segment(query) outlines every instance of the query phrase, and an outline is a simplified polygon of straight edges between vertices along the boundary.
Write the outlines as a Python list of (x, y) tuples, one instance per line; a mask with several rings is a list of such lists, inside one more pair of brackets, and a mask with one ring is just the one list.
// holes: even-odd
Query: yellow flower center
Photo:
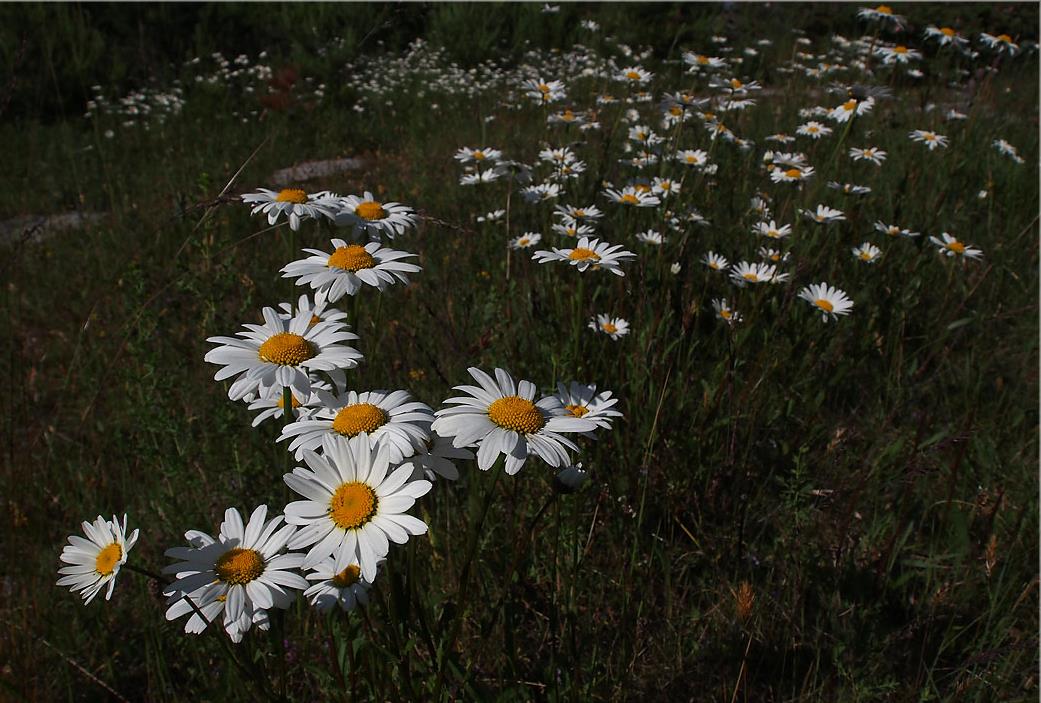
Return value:
[(574, 249), (569, 253), (568, 258), (574, 261), (578, 261), (599, 260), (600, 256), (594, 251), (587, 248), (578, 247)]
[(743, 274), (743, 279), (754, 282), (758, 281), (758, 277), (754, 272), (750, 272)]
[(372, 488), (363, 482), (348, 482), (340, 485), (330, 500), (329, 514), (331, 519), (338, 528), (346, 530), (359, 528), (370, 521), (377, 511), (378, 505), (378, 499)]
[(797, 168), (792, 168), (785, 171), (785, 175), (791, 178), (800, 178), (802, 174), (801, 170)]
[(649, 193), (652, 189), (650, 186), (642, 183), (634, 185), (634, 187), (637, 192), (644, 193)]
[(1012, 38), (1007, 34), (1002, 34), (997, 37), (998, 41), (1006, 43), (1010, 43), (1012, 42)]
[(602, 324), (602, 329), (605, 333), (610, 334), (615, 334), (618, 330), (617, 326), (610, 322), (606, 322)]
[(574, 212), (573, 216), (576, 218), (581, 218), (585, 217), (586, 213), (583, 209), (576, 209)]
[(673, 105), (669, 110), (670, 114), (677, 117), (682, 115), (683, 109), (678, 105)]
[(634, 80), (638, 80), (641, 78), (641, 74), (636, 71), (629, 71), (625, 73), (627, 79)]
[(362, 432), (371, 433), (388, 422), (388, 415), (382, 408), (370, 403), (359, 403), (346, 406), (339, 410), (333, 421), (332, 429), (341, 435), (349, 437), (354, 437)]
[[(486, 157), (483, 151), (479, 150), (473, 151), (473, 158), (476, 160), (484, 160)], [(369, 203), (364, 203), (367, 204)]]
[(262, 555), (255, 550), (235, 547), (224, 553), (217, 561), (215, 568), (218, 578), (225, 583), (233, 585), (241, 585), (253, 581), (263, 573), (265, 565)]
[(313, 344), (300, 335), (289, 333), (277, 333), (269, 338), (259, 347), (258, 356), (263, 361), (284, 366), (296, 366), (307, 360), (316, 356), (316, 350)]
[(122, 557), (122, 547), (117, 543), (111, 543), (100, 550), (96, 557), (95, 566), (95, 571), (102, 576), (108, 576), (113, 573), (116, 565)]
[(569, 109), (564, 111), (561, 117), (564, 121), (572, 121), (576, 118), (572, 110)]
[(505, 396), (494, 401), (488, 408), (489, 419), (500, 427), (524, 434), (535, 434), (545, 425), (545, 420), (534, 403), (518, 396)]
[(537, 87), (540, 92), (547, 94), (551, 92), (550, 86), (544, 83), (540, 83)]
[(946, 36), (951, 37), (955, 36), (956, 32), (954, 29), (948, 27), (940, 28), (940, 32)]
[(706, 65), (710, 63), (709, 57), (702, 55), (697, 55), (696, 60), (699, 65)]
[(869, 261), (873, 258), (872, 254), (868, 251), (865, 250), (860, 252), (859, 256), (861, 260), (865, 261)]
[(876, 12), (887, 15), (892, 14), (892, 10), (889, 6), (885, 5), (880, 5), (876, 8)]
[(339, 588), (346, 588), (360, 581), (361, 571), (359, 566), (355, 564), (351, 564), (331, 578), (334, 585)]
[(586, 415), (590, 410), (586, 407), (581, 405), (573, 404), (569, 404), (564, 407), (574, 416), (580, 418)]
[(964, 254), (966, 249), (965, 245), (962, 243), (957, 241), (953, 241), (945, 244), (944, 246), (951, 251), (955, 252), (957, 254)]
[(827, 300), (822, 298), (814, 301), (817, 306), (826, 312), (833, 312), (834, 306), (831, 302)]
[(852, 111), (856, 108), (858, 101), (855, 99), (851, 99), (843, 103), (842, 107), (846, 112)]
[(529, 238), (525, 237), (523, 237), (518, 240), (518, 245), (522, 247), (526, 247), (529, 243), (530, 242)]
[(672, 186), (671, 181), (666, 180), (659, 182), (659, 187), (664, 191), (670, 191)]
[(332, 255), (327, 259), (327, 266), (331, 268), (338, 268), (346, 271), (355, 272), (364, 269), (374, 268), (376, 264), (375, 258), (362, 245), (353, 244), (343, 247), (338, 247)]
[[(388, 215), (380, 203), (372, 201), (367, 201), (361, 203), (356, 206), (354, 211), (356, 215), (366, 220), (370, 221), (383, 219)], [(476, 152), (474, 157), (478, 159), (477, 154), (482, 155), (478, 158), (484, 158), (483, 152)]]
[(712, 112), (706, 112), (704, 113), (703, 114), (703, 119), (707, 121), (711, 121), (711, 120), (715, 119), (715, 114)]
[(621, 196), (620, 201), (622, 203), (630, 205), (634, 205), (639, 204), (640, 200), (637, 196), (631, 193), (626, 193)]
[(308, 199), (306, 192), (301, 189), (282, 189), (275, 198), (276, 202), (287, 202), (297, 204), (307, 203)]
[(922, 136), (925, 141), (933, 141), (936, 139), (936, 135), (931, 133), (926, 133), (926, 134)]
[(698, 159), (695, 155), (689, 154), (685, 156), (687, 164), (688, 163), (698, 163)]
[(743, 87), (743, 83), (735, 78), (730, 80), (731, 87), (735, 90), (739, 89)]
[(907, 47), (901, 45), (897, 45), (893, 50), (894, 53), (900, 54), (904, 54), (908, 51)]
[(730, 320), (732, 316), (732, 311), (727, 308), (721, 308), (719, 312), (721, 318), (726, 320)]
[(819, 128), (815, 126), (810, 126), (806, 128), (809, 133), (815, 133), (819, 131)]

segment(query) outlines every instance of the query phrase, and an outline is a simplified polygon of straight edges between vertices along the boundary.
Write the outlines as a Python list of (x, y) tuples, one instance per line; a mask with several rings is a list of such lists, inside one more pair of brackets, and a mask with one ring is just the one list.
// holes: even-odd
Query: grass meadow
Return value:
[[(1038, 6), (903, 4), (860, 18), (857, 4), (737, 5), (715, 5), (379, 5), (7, 5), (0, 9), (6, 79), (0, 89), (6, 187), (0, 193), (3, 250), (3, 418), (0, 700), (761, 701), (1033, 701), (1038, 697)], [(554, 468), (533, 454), (516, 475), (457, 459), (458, 481), (439, 477), (408, 512), (428, 529), (389, 551), (362, 607), (319, 614), (301, 595), (232, 644), (218, 618), (199, 635), (165, 617), (171, 576), (156, 579), (189, 529), (215, 535), (227, 507), (277, 514), (299, 497), (281, 478), (296, 466), (276, 418), (260, 424), (203, 357), (267, 308), (316, 292), (280, 275), (283, 266), (352, 233), (325, 217), (271, 226), (239, 198), (262, 187), (360, 195), (413, 208), (416, 225), (383, 245), (416, 255), (410, 281), (338, 299), (364, 360), (345, 374), (349, 391), (404, 390), (437, 412), (472, 379), (467, 368), (502, 369), (549, 394), (572, 380), (614, 393), (621, 416), (590, 438), (570, 433), (586, 481), (565, 492)], [(111, 594), (88, 603), (56, 583), (62, 547), (83, 521), (124, 515), (140, 533)], [(621, 272), (531, 260), (535, 251), (578, 248), (556, 206), (600, 209), (593, 235), (633, 253)], [(705, 266), (707, 254), (776, 266), (777, 281), (760, 283)], [(454, 157), (461, 148), (493, 150), (527, 167), (482, 168), (488, 182), (460, 184), (478, 170)], [(358, 168), (281, 183), (271, 174), (312, 160), (359, 159)], [(848, 315), (834, 316), (799, 292), (824, 281), (854, 301)], [(652, 208), (613, 203), (608, 188), (652, 195), (655, 176), (675, 186)], [(23, 218), (85, 212), (82, 227), (56, 229)], [(616, 339), (589, 325), (597, 314), (626, 320), (629, 333)], [(845, 217), (822, 225), (800, 214), (823, 203)], [(965, 48), (925, 36), (929, 26), (956, 28)], [(870, 110), (844, 122), (827, 115), (851, 99)], [(782, 239), (752, 232), (768, 221), (792, 227)], [(947, 137), (940, 149), (908, 137), (916, 129)], [(868, 146), (887, 152), (880, 165), (849, 155)], [(811, 120), (832, 130), (821, 139), (796, 133)], [(851, 250), (869, 242), (881, 251), (870, 264)], [(522, 85), (562, 81), (532, 100)], [(542, 234), (533, 248), (510, 248), (525, 232)], [(678, 150), (701, 150), (700, 166), (676, 160)], [(624, 77), (632, 66), (654, 74), (645, 81)], [(907, 230), (896, 237), (877, 230), (878, 222)], [(555, 164), (539, 152), (569, 148)], [(714, 69), (684, 55), (722, 59)], [(578, 122), (549, 122), (570, 109)]]

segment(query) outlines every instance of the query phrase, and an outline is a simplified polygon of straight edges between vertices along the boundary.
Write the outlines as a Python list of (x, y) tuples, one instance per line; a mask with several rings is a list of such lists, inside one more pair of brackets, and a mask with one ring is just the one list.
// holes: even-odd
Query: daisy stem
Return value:
[(128, 562), (123, 565), (128, 570), (153, 579), (164, 584), (170, 583), (168, 579), (156, 572), (143, 568), (142, 568)]
[(471, 565), (479, 544), (484, 522), (490, 507), (498, 483), (503, 471), (498, 469), (499, 461), (491, 469), (494, 476), (483, 497), (483, 504), (480, 510), (480, 516), (476, 525), (471, 529), (468, 540), (466, 559), (460, 572), (459, 585), (455, 599), (460, 603), (450, 630), (447, 642), (441, 649), (436, 690), (445, 691), (444, 681), (449, 657), (457, 639), (466, 613), (465, 596), (469, 595), (468, 582)]

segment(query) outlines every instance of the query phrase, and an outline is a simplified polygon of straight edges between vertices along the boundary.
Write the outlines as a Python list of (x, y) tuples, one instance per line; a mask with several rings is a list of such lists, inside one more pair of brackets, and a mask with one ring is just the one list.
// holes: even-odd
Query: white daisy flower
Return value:
[(792, 231), (791, 225), (787, 225), (778, 226), (774, 220), (770, 220), (769, 222), (761, 221), (752, 226), (752, 233), (773, 239), (782, 239), (790, 235)]
[(909, 133), (909, 137), (914, 141), (924, 143), (932, 151), (939, 147), (946, 148), (948, 145), (948, 137), (926, 130), (915, 130)]
[(250, 214), (266, 213), (269, 225), (274, 225), (281, 215), (286, 215), (292, 230), (298, 230), (303, 219), (318, 219), (323, 216), (332, 219), (339, 208), (336, 197), (324, 192), (309, 195), (302, 189), (288, 188), (277, 192), (259, 187), (258, 192), (241, 195), (243, 202), (254, 204)]
[(872, 189), (870, 187), (847, 183), (843, 184), (835, 181), (829, 181), (827, 185), (830, 189), (839, 190), (846, 194), (857, 195), (862, 195), (870, 193)]
[(866, 160), (870, 161), (877, 165), (881, 166), (883, 161), (887, 158), (887, 152), (875, 147), (868, 147), (863, 149), (857, 148), (851, 148), (849, 152), (850, 157), (855, 161)]
[(664, 178), (655, 176), (653, 180), (652, 187), (652, 192), (664, 198), (674, 194), (678, 195), (681, 191), (681, 187), (680, 183), (669, 178)]
[(875, 53), (883, 58), (883, 64), (889, 65), (898, 64), (904, 64), (908, 63), (912, 60), (919, 60), (923, 57), (920, 52), (903, 45), (897, 45), (895, 46), (880, 46), (876, 48)]
[(958, 48), (964, 48), (968, 46), (968, 40), (960, 36), (956, 30), (950, 27), (937, 27), (933, 25), (928, 25), (924, 31), (923, 36), (928, 39), (936, 39), (940, 46), (952, 45)]
[(702, 262), (709, 268), (715, 271), (725, 271), (729, 265), (729, 261), (723, 256), (714, 252), (710, 251), (702, 258)]
[(551, 251), (541, 250), (535, 252), (532, 259), (541, 263), (545, 263), (553, 261), (562, 261), (577, 267), (579, 271), (583, 272), (590, 268), (594, 270), (603, 269), (620, 276), (625, 276), (619, 265), (637, 257), (634, 253), (624, 250), (622, 245), (613, 245), (599, 240), (581, 237), (575, 248), (565, 249), (559, 249), (555, 247)]
[(498, 161), (502, 156), (502, 151), (487, 147), (475, 149), (471, 149), (467, 147), (462, 147), (456, 153), (453, 158), (464, 164), (471, 163), (481, 164), (485, 162), (491, 162)]
[(875, 221), (874, 226), (875, 230), (881, 233), (892, 237), (901, 236), (909, 238), (918, 237), (920, 233), (912, 231), (906, 228), (902, 228), (897, 225), (888, 225), (880, 221)]
[(629, 325), (626, 320), (617, 317), (613, 318), (608, 315), (602, 314), (597, 314), (589, 322), (588, 327), (593, 330), (607, 335), (613, 340), (617, 341), (629, 332)]
[(114, 515), (110, 522), (99, 515), (92, 524), (84, 521), (81, 526), (87, 540), (77, 535), (70, 535), (59, 559), (67, 565), (58, 570), (60, 577), (55, 585), (70, 586), (71, 592), (79, 592), (85, 604), (89, 604), (107, 585), (105, 600), (111, 599), (115, 584), (115, 580), (130, 551), (136, 543), (140, 532), (137, 528), (127, 537), (127, 515), (123, 517), (122, 524)]
[(598, 394), (596, 384), (589, 385), (572, 382), (567, 386), (558, 382), (556, 397), (565, 408), (569, 412), (574, 416), (594, 423), (599, 428), (610, 430), (615, 418), (622, 418), (622, 413), (612, 408), (617, 404), (618, 399), (612, 397), (612, 391), (603, 391)]
[(991, 143), (1000, 153), (1011, 158), (1014, 161), (1019, 164), (1025, 163), (1025, 161), (1019, 154), (1015, 146), (1003, 139), (996, 139)]
[(770, 178), (774, 183), (787, 182), (802, 182), (810, 179), (815, 175), (814, 168), (810, 166), (803, 167), (795, 166), (791, 166), (786, 169), (779, 167), (773, 168), (770, 172)]
[(604, 193), (611, 201), (620, 205), (642, 207), (653, 207), (659, 205), (661, 201), (649, 188), (641, 189), (634, 186), (626, 186), (621, 191), (609, 188), (605, 189)]
[(971, 245), (967, 245), (959, 241), (947, 232), (941, 233), (942, 239), (932, 236), (929, 237), (930, 242), (937, 246), (939, 253), (949, 257), (960, 257), (975, 259), (982, 258), (983, 254), (982, 250), (975, 248)]
[(523, 379), (517, 384), (505, 370), (496, 368), (494, 379), (478, 368), (472, 367), (467, 370), (480, 386), (465, 385), (454, 387), (467, 395), (454, 397), (444, 401), (456, 405), (438, 410), (432, 428), (443, 436), (453, 437), (453, 445), (459, 449), (477, 443), (477, 462), (481, 471), (490, 469), (500, 454), (505, 455), (506, 474), (514, 475), (521, 469), (530, 455), (537, 455), (553, 468), (571, 463), (566, 450), (578, 451), (578, 447), (559, 433), (586, 432), (596, 429), (595, 423), (572, 416), (554, 396), (546, 396), (535, 402), (536, 386)]
[(255, 391), (266, 398), (273, 388), (290, 387), (299, 398), (309, 398), (311, 393), (310, 371), (326, 372), (337, 386), (345, 385), (344, 370), (356, 367), (363, 357), (360, 351), (340, 343), (358, 338), (344, 324), (336, 321), (325, 321), (312, 325), (310, 311), (300, 310), (292, 320), (283, 320), (272, 307), (263, 308), (264, 325), (245, 324), (246, 331), (236, 333), (242, 338), (212, 337), (206, 341), (221, 345), (206, 354), (205, 361), (223, 366), (213, 377), (217, 382), (238, 375), (229, 389), (229, 399), (238, 400)]
[(336, 558), (330, 556), (320, 561), (305, 576), (308, 581), (317, 582), (310, 585), (304, 592), (305, 599), (320, 612), (328, 612), (338, 605), (345, 613), (352, 610), (358, 605), (366, 605), (368, 601), (368, 592), (373, 582), (365, 579), (356, 560), (344, 557)]
[(496, 222), (502, 220), (507, 212), (503, 209), (498, 209), (477, 217), (476, 221), (480, 223), (483, 222)]
[(823, 282), (819, 284), (812, 284), (802, 289), (798, 296), (813, 305), (823, 313), (823, 321), (826, 322), (830, 319), (836, 319), (840, 315), (848, 315), (854, 304), (853, 301), (848, 298), (844, 292)]
[(870, 97), (863, 99), (851, 98), (828, 112), (828, 117), (833, 120), (840, 123), (845, 123), (855, 116), (859, 116), (869, 113), (874, 106), (875, 102), (874, 98)]
[(1019, 45), (1013, 42), (1011, 36), (1007, 34), (993, 35), (981, 32), (978, 39), (989, 48), (998, 52), (1004, 52), (1012, 56), (1019, 52)]
[(858, 17), (864, 19), (875, 21), (892, 23), (897, 27), (902, 27), (905, 21), (904, 17), (893, 13), (892, 9), (887, 5), (882, 4), (874, 8), (861, 8), (858, 12)]
[(798, 135), (808, 136), (816, 140), (832, 133), (832, 129), (816, 121), (809, 121), (804, 124), (799, 126), (796, 131)]
[(415, 401), (406, 390), (393, 391), (379, 390), (359, 393), (353, 390), (339, 396), (323, 391), (316, 392), (321, 400), (321, 406), (307, 417), (286, 425), (276, 442), (294, 437), (288, 448), (299, 461), (305, 450), (317, 451), (321, 449), (323, 437), (335, 434), (349, 439), (366, 432), (374, 449), (387, 448), (389, 461), (396, 464), (421, 449), (429, 438), (428, 428), (433, 419), (433, 410), (424, 403)]
[(390, 542), (403, 545), (410, 536), (425, 534), (428, 528), (423, 521), (405, 513), (417, 499), (429, 491), (432, 485), (426, 480), (408, 481), (413, 469), (409, 466), (400, 467), (389, 473), (388, 448), (374, 449), (365, 433), (351, 439), (326, 434), (322, 439), (322, 455), (306, 450), (302, 458), (309, 468), (298, 467), (284, 476), (285, 484), (306, 499), (289, 503), (285, 509), (287, 522), (301, 527), (288, 544), (291, 549), (310, 548), (303, 560), (302, 567), (307, 570), (333, 554), (339, 561), (356, 560), (366, 581), (374, 580), (378, 562), (388, 554)]
[(799, 212), (805, 217), (819, 224), (827, 224), (839, 221), (844, 221), (846, 218), (843, 212), (826, 206), (822, 204), (818, 204), (816, 210), (800, 209)]
[(679, 150), (675, 156), (675, 160), (682, 164), (692, 167), (702, 167), (708, 164), (708, 153), (702, 150)]
[(407, 284), (409, 280), (407, 274), (421, 271), (421, 267), (401, 260), (416, 255), (410, 253), (386, 248), (377, 242), (370, 242), (364, 245), (349, 243), (341, 239), (331, 239), (334, 249), (331, 254), (317, 249), (303, 249), (312, 256), (289, 263), (281, 269), (284, 278), (297, 278), (296, 285), (309, 285), (329, 302), (335, 302), (345, 295), (355, 295), (365, 283), (381, 291), (397, 282)]
[(563, 82), (558, 80), (548, 81), (540, 77), (526, 80), (522, 84), (521, 88), (525, 91), (525, 96), (530, 98), (538, 104), (546, 104), (562, 100), (566, 95), (565, 87)]
[(748, 283), (762, 283), (771, 282), (776, 272), (776, 266), (763, 263), (755, 263), (743, 261), (736, 264), (731, 268), (730, 275), (731, 280), (740, 287), (744, 286)]
[(722, 320), (731, 325), (741, 321), (742, 319), (741, 315), (729, 305), (726, 298), (721, 299), (712, 299), (712, 305), (718, 317)]
[(630, 66), (622, 69), (615, 76), (615, 81), (627, 83), (631, 85), (641, 85), (647, 83), (652, 79), (654, 74), (646, 70), (639, 66)]
[(179, 561), (164, 568), (162, 572), (174, 575), (175, 581), (162, 591), (170, 599), (165, 619), (172, 620), (191, 613), (184, 631), (198, 634), (223, 610), (226, 630), (235, 642), (259, 620), (258, 612), (274, 608), (287, 608), (295, 598), (292, 589), (304, 590), (308, 585), (305, 579), (294, 571), (301, 566), (303, 555), (282, 553), (288, 541), (296, 532), (294, 525), (283, 525), (283, 515), (267, 520), (267, 505), (260, 505), (253, 512), (245, 526), (237, 509), (228, 508), (216, 539), (195, 530), (184, 534), (191, 546), (170, 548), (165, 555)]
[(519, 192), (526, 202), (532, 204), (547, 201), (558, 197), (564, 193), (560, 185), (556, 183), (540, 183), (542, 184), (533, 185), (522, 188)]
[(338, 226), (351, 226), (358, 232), (367, 232), (370, 238), (377, 239), (384, 234), (390, 239), (405, 233), (406, 229), (415, 227), (417, 220), (415, 213), (411, 208), (396, 202), (383, 203), (375, 199), (372, 193), (365, 191), (362, 197), (350, 195), (339, 200), (340, 210), (336, 215), (335, 221)]
[(574, 238), (588, 237), (595, 234), (595, 228), (586, 224), (580, 224), (575, 221), (565, 219), (559, 224), (555, 224), (551, 226), (553, 232), (567, 237)]
[(662, 234), (652, 229), (650, 229), (645, 232), (636, 233), (636, 239), (640, 242), (652, 245), (660, 246), (668, 240)]
[(489, 169), (481, 171), (467, 173), (460, 177), (459, 185), (464, 186), (474, 186), (497, 181), (503, 176), (502, 172), (494, 169)]
[(684, 62), (691, 66), (690, 71), (694, 72), (701, 70), (725, 68), (728, 65), (724, 59), (710, 56), (693, 52), (685, 52), (683, 55)]
[(602, 218), (605, 214), (595, 205), (591, 205), (583, 207), (579, 207), (568, 205), (556, 205), (554, 215), (563, 218), (565, 221), (569, 219), (576, 222), (590, 221), (594, 222)]
[(852, 253), (855, 258), (865, 263), (872, 264), (876, 263), (881, 254), (881, 250), (876, 246), (868, 242), (864, 242), (859, 246), (852, 249)]
[(509, 241), (509, 248), (516, 250), (531, 247), (538, 243), (542, 237), (540, 233), (532, 232), (528, 232), (523, 235)]

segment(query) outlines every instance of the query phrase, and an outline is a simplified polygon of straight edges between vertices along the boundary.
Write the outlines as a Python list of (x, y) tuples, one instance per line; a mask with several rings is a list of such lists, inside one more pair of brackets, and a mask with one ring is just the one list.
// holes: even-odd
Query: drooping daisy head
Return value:
[(110, 522), (99, 515), (92, 524), (84, 521), (81, 526), (86, 538), (70, 535), (59, 559), (67, 565), (59, 569), (58, 586), (69, 586), (72, 592), (78, 592), (84, 600), (84, 604), (88, 604), (107, 586), (106, 601), (111, 598), (115, 585), (115, 580), (121, 567), (127, 560), (128, 553), (136, 543), (139, 535), (138, 529), (127, 535), (127, 516), (120, 522), (114, 515)]
[(615, 418), (622, 418), (622, 413), (612, 408), (618, 403), (618, 398), (612, 398), (612, 391), (602, 391), (598, 393), (596, 384), (583, 384), (576, 382), (572, 382), (568, 385), (558, 382), (556, 397), (568, 412), (574, 416), (591, 421), (599, 428), (610, 429)]

